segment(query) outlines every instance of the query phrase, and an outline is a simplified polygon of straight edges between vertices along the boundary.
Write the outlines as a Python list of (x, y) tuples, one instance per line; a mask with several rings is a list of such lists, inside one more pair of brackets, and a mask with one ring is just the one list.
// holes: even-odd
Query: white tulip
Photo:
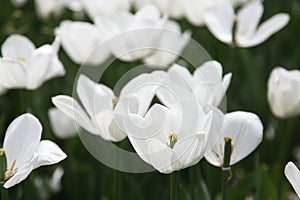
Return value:
[(186, 31), (182, 34), (181, 32), (179, 24), (174, 21), (168, 20), (167, 20), (163, 28), (162, 34), (159, 40), (158, 46), (157, 46), (152, 54), (148, 56), (143, 60), (149, 67), (162, 68), (167, 68), (170, 64), (174, 63), (174, 62), (181, 53), (189, 41), (191, 35), (191, 31)]
[(100, 33), (94, 25), (87, 22), (82, 22), (78, 21), (74, 22), (70, 21), (63, 21), (58, 28), (55, 29), (55, 34), (61, 38), (62, 46), (68, 55), (75, 63), (79, 64), (98, 65), (104, 63), (110, 55), (110, 51), (104, 42), (106, 38)]
[(204, 154), (206, 149), (206, 145), (209, 137), (220, 131), (222, 124), (223, 113), (217, 110), (212, 110), (208, 113), (204, 113), (198, 104), (191, 104), (190, 98), (189, 100), (183, 100), (180, 102), (181, 108), (181, 112), (175, 112), (161, 105), (157, 104), (153, 105), (144, 117), (134, 114), (130, 114), (124, 118), (124, 126), (130, 141), (135, 150), (142, 159), (149, 164), (162, 173), (169, 173), (183, 169), (196, 164), (200, 161)]
[[(263, 6), (261, 0), (254, 0), (244, 5), (235, 15), (233, 6), (229, 3), (225, 3), (214, 7), (206, 11), (204, 15), (204, 20), (206, 25), (211, 32), (216, 38), (225, 43), (229, 44), (233, 44), (238, 47), (246, 48), (255, 46), (260, 44), (266, 40), (275, 33), (282, 29), (288, 23), (290, 18), (288, 14), (280, 13), (275, 15), (258, 26), (260, 20), (263, 13)], [(235, 36), (233, 39), (233, 31)], [(236, 27), (235, 30), (232, 29)]]
[(276, 117), (283, 118), (287, 118), (294, 117), (300, 114), (300, 70), (291, 70), (289, 71), (281, 67), (276, 67), (271, 72), (268, 80), (267, 97), (271, 110)]
[[(169, 69), (167, 73), (170, 78), (171, 84), (178, 83), (182, 86), (186, 86), (186, 90), (191, 90), (198, 101), (202, 106), (210, 105), (218, 107), (222, 100), (230, 83), (232, 74), (230, 73), (226, 74), (222, 79), (222, 68), (221, 64), (216, 61), (208, 61), (202, 65), (195, 70), (193, 76), (188, 70), (188, 69), (177, 64), (175, 64)], [(177, 104), (178, 98), (171, 93), (167, 88), (162, 88), (158, 90), (157, 95), (161, 102), (169, 108), (174, 107), (171, 105)]]
[(54, 134), (55, 134), (55, 136), (61, 139), (65, 139), (70, 138), (77, 135), (77, 128), (73, 119), (60, 110), (56, 108), (50, 108), (48, 111), (48, 115), (50, 124)]
[(62, 111), (67, 115), (73, 119), (83, 128), (87, 131), (93, 134), (101, 136), (104, 139), (110, 141), (120, 141), (124, 139), (126, 135), (123, 131), (118, 128), (115, 122), (113, 117), (114, 113), (114, 109), (121, 109), (122, 104), (123, 98), (114, 106), (117, 101), (117, 99), (112, 90), (106, 86), (102, 84), (98, 84), (94, 82), (84, 75), (80, 75), (77, 85), (77, 93), (82, 104), (84, 108), (82, 108), (78, 102), (74, 98), (64, 95), (59, 95), (52, 98), (52, 101), (56, 107)]
[(166, 14), (172, 18), (175, 19), (179, 19), (183, 17), (184, 12), (183, 5), (181, 4), (185, 3), (181, 0), (135, 0), (135, 6), (138, 10), (148, 4), (152, 4), (156, 6), (160, 11), (160, 12), (162, 15)]
[(28, 0), (10, 0), (13, 5), (13, 6), (18, 7), (20, 7), (24, 5)]
[(50, 188), (52, 192), (56, 193), (60, 191), (61, 191), (62, 186), (61, 185), (61, 181), (64, 174), (64, 170), (63, 167), (60, 166), (56, 168), (48, 182)]
[(44, 45), (36, 49), (34, 45), (30, 40), (23, 36), (14, 34), (8, 37), (2, 45), (1, 50), (3, 56), (0, 60), (0, 82), (1, 88), (7, 89), (20, 88), (27, 88), (25, 89), (33, 90), (39, 87), (46, 81), (55, 77), (61, 76), (65, 75), (65, 70), (62, 64), (59, 60), (57, 54), (59, 47), (59, 39), (57, 38), (52, 45)]
[(6, 152), (7, 164), (7, 169), (4, 187), (9, 188), (19, 183), (28, 177), (32, 170), (44, 165), (49, 165), (57, 163), (61, 161), (66, 158), (66, 154), (54, 143), (48, 140), (44, 140), (40, 141), (41, 137), (42, 130), (42, 126), (37, 118), (30, 114), (23, 114), (17, 118), (12, 122), (8, 128), (4, 139), (3, 148)]
[(98, 28), (100, 32), (108, 38), (108, 44), (113, 55), (119, 59), (123, 61), (133, 61), (138, 60), (144, 58), (154, 51), (150, 48), (156, 47), (162, 31), (161, 28), (165, 22), (165, 18), (161, 18), (159, 12), (157, 8), (151, 5), (147, 5), (134, 14), (128, 12), (124, 12), (117, 15), (111, 18), (103, 17), (95, 19), (95, 23)]
[(223, 127), (221, 133), (217, 135), (211, 137), (208, 145), (207, 154), (205, 157), (207, 161), (211, 164), (215, 166), (222, 167), (223, 163), (224, 151), (224, 144), (225, 146), (224, 138), (228, 137), (232, 139), (232, 150), (231, 154), (230, 165), (232, 165), (238, 162), (243, 159), (256, 149), (262, 140), (263, 132), (263, 127), (262, 123), (259, 118), (256, 114), (247, 112), (239, 111), (225, 114)]
[(47, 19), (52, 15), (58, 16), (57, 15), (61, 14), (64, 8), (64, 4), (65, 0), (35, 0), (35, 8), (38, 16), (42, 18), (43, 19)]
[(104, 0), (82, 0), (82, 4), (84, 9), (90, 18), (93, 19), (97, 17), (108, 16), (106, 17), (111, 17), (119, 13), (128, 11), (129, 12), (130, 11), (131, 1), (132, 0), (108, 0), (110, 1)]
[(297, 167), (296, 167), (294, 163), (290, 162), (288, 162), (288, 163), (285, 167), (284, 174), (285, 172), (285, 175), (294, 189), (300, 199), (300, 172)]

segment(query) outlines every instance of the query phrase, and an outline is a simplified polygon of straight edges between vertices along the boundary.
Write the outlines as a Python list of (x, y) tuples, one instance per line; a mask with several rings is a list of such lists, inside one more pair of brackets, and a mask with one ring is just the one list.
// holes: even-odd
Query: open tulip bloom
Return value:
[(277, 117), (285, 119), (286, 118), (294, 117), (300, 114), (300, 70), (291, 70), (289, 71), (281, 67), (276, 67), (271, 72), (268, 80), (267, 97), (272, 113)]
[(262, 123), (259, 118), (256, 114), (247, 112), (238, 111), (226, 114), (225, 114), (223, 127), (221, 132), (219, 135), (213, 136), (211, 138), (208, 145), (207, 153), (205, 157), (207, 161), (211, 164), (215, 166), (222, 167), (224, 158), (224, 137), (231, 138), (232, 142), (232, 150), (231, 154), (230, 165), (232, 165), (238, 162), (248, 156), (251, 152), (255, 150), (262, 140), (263, 132), (263, 127)]
[[(180, 83), (181, 86), (185, 86), (185, 90), (191, 90), (202, 107), (209, 105), (218, 107), (221, 102), (222, 101), (231, 81), (231, 73), (226, 74), (223, 79), (222, 76), (223, 72), (221, 64), (216, 61), (208, 61), (196, 69), (192, 75), (187, 68), (184, 67), (177, 64), (173, 64), (167, 72), (168, 77), (169, 76), (170, 85), (174, 85), (176, 83)], [(157, 96), (163, 104), (170, 108), (171, 108), (174, 103), (175, 105), (177, 100), (173, 94), (169, 92), (167, 88), (160, 88), (157, 92)]]
[(272, 17), (264, 22), (259, 26), (258, 25), (259, 22), (263, 13), (263, 6), (261, 0), (253, 0), (246, 4), (239, 10), (237, 14), (234, 13), (233, 5), (229, 3), (225, 3), (212, 8), (206, 11), (204, 15), (204, 20), (206, 25), (210, 31), (216, 38), (225, 43), (235, 45), (235, 46), (244, 48), (251, 47), (258, 45), (268, 39), (272, 35), (282, 29), (288, 22), (290, 18), (288, 14), (282, 13), (277, 14)]
[(169, 173), (183, 169), (198, 163), (204, 155), (208, 138), (221, 130), (222, 126), (223, 113), (216, 109), (212, 109), (205, 113), (199, 105), (191, 103), (189, 100), (183, 100), (179, 102), (181, 109), (181, 113), (158, 104), (153, 105), (144, 117), (134, 114), (130, 114), (123, 118), (123, 126), (127, 133), (131, 143), (138, 155), (146, 162), (162, 173)]
[(151, 5), (146, 5), (134, 14), (127, 12), (123, 12), (110, 18), (106, 17), (99, 17), (95, 19), (95, 23), (102, 35), (104, 35), (108, 39), (108, 44), (110, 48), (111, 53), (117, 58), (123, 61), (134, 61), (145, 58), (154, 51), (150, 48), (156, 47), (163, 30), (161, 29), (166, 21), (166, 17), (161, 17), (159, 10), (155, 6)]
[(58, 60), (57, 52), (59, 48), (59, 38), (57, 38), (52, 45), (44, 45), (38, 48), (36, 48), (32, 42), (27, 38), (21, 35), (14, 34), (8, 37), (2, 45), (1, 50), (2, 54), (2, 58), (0, 58), (0, 92), (2, 88), (6, 89), (21, 88), (25, 88), (31, 90), (33, 90), (39, 87), (46, 81), (55, 77), (61, 76), (65, 75), (65, 70), (62, 63)]
[(296, 167), (294, 163), (290, 162), (288, 162), (288, 163), (285, 167), (284, 174), (285, 172), (285, 175), (294, 189), (300, 199), (300, 172), (298, 168)]
[[(123, 130), (121, 130), (115, 122), (114, 117), (114, 112), (123, 115), (131, 112), (142, 115), (146, 112), (155, 94), (155, 88), (159, 86), (145, 85), (144, 87), (140, 84), (142, 80), (152, 78), (156, 80), (158, 75), (160, 74), (154, 73), (152, 74), (145, 74), (137, 77), (128, 83), (121, 91), (120, 97), (116, 97), (113, 91), (105, 85), (96, 83), (84, 75), (80, 75), (77, 85), (77, 93), (82, 104), (83, 108), (80, 105), (74, 98), (63, 95), (59, 95), (52, 98), (53, 104), (67, 115), (72, 118), (84, 129), (93, 134), (101, 136), (104, 139), (110, 141), (122, 141), (126, 136)], [(139, 90), (142, 86), (143, 90)]]
[(61, 161), (66, 158), (66, 154), (54, 143), (48, 140), (41, 140), (42, 126), (37, 118), (30, 114), (23, 114), (17, 118), (12, 122), (8, 128), (4, 139), (3, 148), (6, 152), (7, 164), (7, 170), (5, 173), (4, 187), (9, 188), (19, 183), (28, 177), (32, 170), (44, 165), (49, 165), (57, 163)]

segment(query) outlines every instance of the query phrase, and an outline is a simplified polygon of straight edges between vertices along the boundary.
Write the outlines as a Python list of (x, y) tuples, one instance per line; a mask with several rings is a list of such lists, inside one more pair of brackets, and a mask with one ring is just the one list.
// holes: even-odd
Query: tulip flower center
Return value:
[(16, 162), (16, 160), (14, 160), (11, 166), (5, 173), (5, 179), (4, 180), (6, 181), (10, 179), (15, 173), (16, 170), (14, 169)]
[(169, 141), (168, 147), (169, 146), (172, 150), (175, 145), (178, 139), (178, 135), (174, 133), (172, 135), (171, 133), (168, 137)]

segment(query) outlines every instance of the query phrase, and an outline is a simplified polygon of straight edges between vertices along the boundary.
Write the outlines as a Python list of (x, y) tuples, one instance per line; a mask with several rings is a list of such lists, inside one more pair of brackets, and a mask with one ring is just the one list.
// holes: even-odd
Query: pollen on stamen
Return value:
[(6, 181), (11, 178), (14, 174), (14, 169), (16, 162), (16, 160), (14, 160), (11, 166), (5, 173), (5, 179), (4, 180)]
[(168, 136), (169, 142), (168, 146), (173, 149), (173, 148), (175, 145), (178, 139), (178, 135), (174, 133), (173, 133)]
[(118, 103), (119, 99), (119, 97), (116, 97), (112, 99), (112, 102), (114, 106)]

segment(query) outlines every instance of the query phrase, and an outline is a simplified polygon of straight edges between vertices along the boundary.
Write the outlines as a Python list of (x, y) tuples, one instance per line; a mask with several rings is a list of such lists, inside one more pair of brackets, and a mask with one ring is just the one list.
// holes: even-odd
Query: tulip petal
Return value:
[(92, 24), (85, 22), (79, 22), (63, 21), (60, 25), (55, 31), (55, 34), (61, 38), (62, 46), (68, 55), (75, 63), (80, 64), (98, 65), (103, 63), (110, 55), (109, 51), (106, 46), (101, 43), (107, 38), (102, 38), (96, 27)]
[(155, 138), (150, 138), (147, 143), (147, 147), (148, 155), (150, 160), (150, 164), (160, 172), (163, 173), (168, 174), (174, 171), (181, 170), (182, 166), (179, 160), (173, 150), (165, 144), (163, 143), (159, 140)]
[(31, 160), (34, 154), (38, 148), (40, 142), (42, 130), (42, 126), (37, 118), (31, 114), (26, 113), (20, 116), (13, 121), (9, 126), (7, 130), (5, 135), (3, 147), (6, 151), (7, 155), (7, 164), (9, 169), (12, 165), (15, 160), (15, 168), (20, 168)]
[(262, 3), (260, 0), (255, 0), (250, 2), (244, 6), (240, 9), (237, 15), (238, 20), (237, 25), (236, 34), (236, 38), (242, 39), (243, 38), (248, 39), (246, 38), (250, 37), (255, 34), (255, 32), (264, 10)]
[(265, 41), (266, 40), (275, 33), (282, 29), (285, 25), (286, 26), (290, 19), (289, 15), (284, 13), (280, 13), (275, 15), (261, 24), (255, 34), (250, 38), (249, 38), (242, 40), (242, 38), (237, 38), (237, 45), (240, 47), (252, 47), (257, 45)]
[(75, 136), (77, 133), (77, 128), (75, 123), (74, 120), (67, 115), (62, 111), (57, 108), (50, 108), (48, 111), (48, 115), (51, 127), (56, 137), (63, 139), (69, 138)]
[(52, 101), (55, 106), (62, 111), (67, 115), (73, 119), (83, 128), (89, 132), (93, 134), (97, 134), (98, 131), (97, 130), (92, 123), (91, 120), (76, 100), (71, 97), (63, 95), (59, 95), (52, 98)]
[(60, 149), (61, 148), (54, 143), (54, 142), (47, 140), (42, 140), (37, 151), (38, 155), (38, 159), (34, 167), (35, 168), (37, 168), (44, 165), (50, 165), (55, 164), (65, 159), (68, 156)]
[(287, 178), (297, 194), (300, 199), (300, 173), (298, 169), (295, 165), (295, 164), (291, 162), (287, 162), (289, 163), (285, 166), (285, 168), (284, 172)]
[(19, 168), (18, 169), (16, 173), (8, 180), (4, 183), (4, 188), (7, 188), (5, 189), (12, 187), (17, 184), (26, 179), (32, 171), (33, 169), (34, 171), (34, 166), (36, 163), (38, 159), (38, 157), (37, 153), (35, 153), (29, 162), (28, 162), (24, 165)]
[(236, 163), (243, 159), (251, 153), (259, 145), (262, 140), (263, 132), (263, 127), (262, 123), (257, 115), (253, 113), (245, 112), (237, 111), (239, 112), (233, 112), (225, 115), (223, 128), (222, 132), (223, 137), (232, 137), (233, 152), (231, 158), (231, 165)]
[(91, 118), (92, 118), (101, 111), (105, 109), (112, 110), (113, 108), (113, 98), (116, 98), (115, 97), (112, 90), (108, 87), (102, 84), (98, 84), (90, 79), (85, 75), (81, 74), (78, 80), (77, 85), (77, 93), (84, 107)]
[(98, 114), (96, 115), (96, 119), (98, 127), (100, 130), (100, 136), (104, 139), (109, 141), (118, 142), (123, 140), (126, 136), (126, 134), (119, 128), (117, 123), (114, 120), (114, 114), (112, 111), (108, 110), (103, 110)]
[(214, 36), (221, 41), (225, 43), (231, 44), (233, 39), (232, 36), (232, 31), (234, 19), (235, 16), (233, 6), (229, 3), (224, 3), (226, 4), (219, 5), (212, 8), (205, 12), (203, 16), (204, 17), (204, 21), (207, 27)]
[(34, 50), (35, 50), (35, 46), (29, 39), (24, 36), (18, 34), (14, 34), (10, 36), (9, 36), (2, 45), (1, 50), (3, 58), (4, 57), (17, 58), (24, 59), (28, 62), (30, 61)]
[(138, 113), (139, 115), (144, 116), (148, 109), (154, 97), (157, 90), (161, 85), (164, 80), (165, 74), (166, 73), (159, 71), (157, 71), (150, 74), (142, 74), (138, 76), (137, 76), (126, 84), (121, 91), (120, 96), (121, 97), (135, 95), (138, 99), (139, 108)]
[(3, 58), (1, 59), (0, 60), (0, 72), (1, 70), (0, 77), (0, 83), (3, 87), (8, 89), (15, 88), (24, 88), (25, 84), (26, 86), (26, 79), (27, 73), (25, 68), (24, 63), (8, 58)]

